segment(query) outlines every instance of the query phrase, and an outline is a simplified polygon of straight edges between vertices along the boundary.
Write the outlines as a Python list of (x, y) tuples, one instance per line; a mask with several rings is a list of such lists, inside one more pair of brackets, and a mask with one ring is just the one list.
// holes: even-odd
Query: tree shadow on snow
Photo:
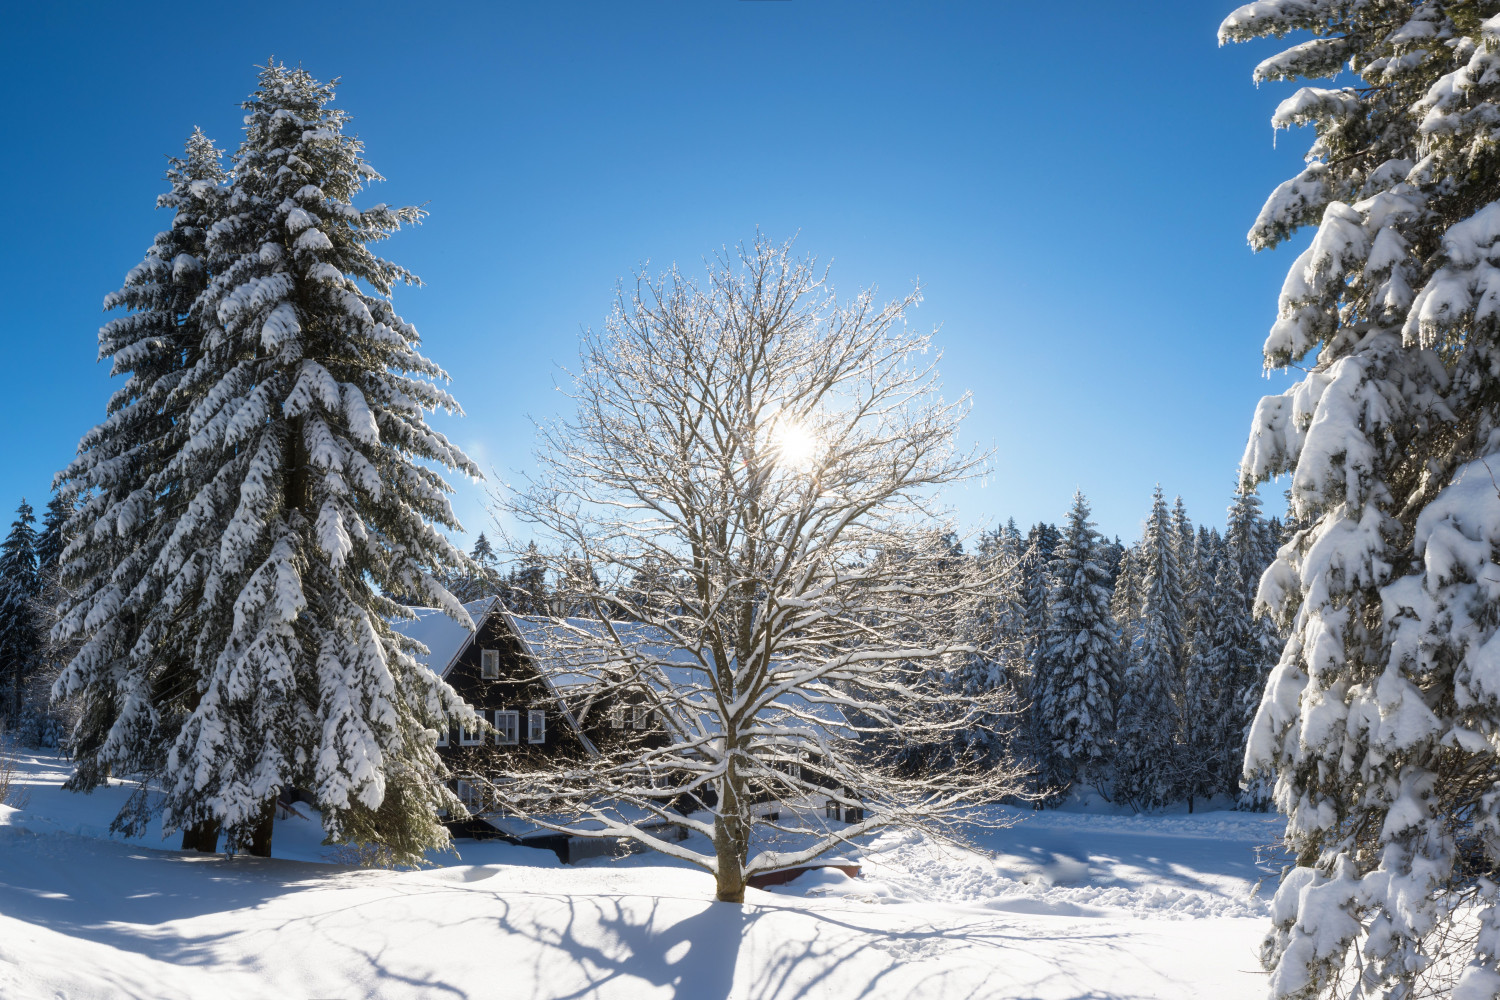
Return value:
[[(1073, 928), (1066, 934), (1039, 933), (1037, 926), (979, 919), (954, 925), (891, 930), (884, 906), (866, 913), (784, 905), (703, 903), (693, 914), (675, 919), (666, 910), (681, 910), (682, 899), (647, 903), (643, 897), (545, 896), (568, 911), (565, 920), (538, 919), (541, 908), (506, 906), (497, 919), (500, 930), (555, 949), (582, 980), (565, 986), (537, 972), (532, 1000), (585, 1000), (589, 998), (634, 996), (648, 985), (669, 990), (674, 1000), (761, 1000), (825, 996), (872, 999), (911, 994), (914, 977), (921, 996), (950, 1000), (1023, 999), (1064, 995), (1079, 1000), (1153, 1000), (1155, 993), (1102, 991), (1088, 981), (1089, 970), (1111, 965), (1146, 965), (1134, 956), (1128, 936), (1113, 931)], [(1050, 961), (1037, 957), (1037, 946), (1060, 941), (1088, 952), (1091, 960), (1080, 970), (1075, 952)], [(1030, 976), (996, 963), (1007, 952), (1031, 958)], [(955, 964), (949, 952), (976, 947)], [(796, 919), (795, 934), (784, 922)]]
[[(1096, 970), (1146, 965), (1132, 954), (1130, 937), (1083, 921), (1062, 927), (974, 913), (940, 926), (924, 915), (917, 927), (896, 907), (809, 901), (793, 903), (759, 892), (745, 905), (649, 894), (497, 889), (294, 861), (182, 854), (58, 834), (38, 836), (0, 828), (0, 913), (74, 937), (179, 965), (209, 968), (230, 961), (249, 972), (286, 960), (348, 982), (359, 995), (475, 998), (495, 995), (570, 1000), (668, 991), (675, 1000), (760, 1000), (821, 995), (862, 999), (917, 994), (953, 1000), (1065, 996), (1088, 1000), (1136, 1000), (1130, 993), (1100, 992)], [(192, 918), (258, 908), (298, 893), (327, 893), (265, 910), (255, 922), (215, 920), (196, 933)], [(360, 934), (372, 917), (383, 921), (382, 934)], [(1159, 969), (1147, 977), (1121, 976), (1125, 982), (1162, 982)]]
[[(0, 827), (0, 914), (62, 934), (172, 964), (208, 968), (227, 962), (252, 965), (276, 960), (272, 955), (257, 955), (247, 961), (233, 940), (242, 937), (242, 929), (184, 935), (194, 918), (253, 908), (294, 893), (359, 886), (361, 880), (386, 874), (342, 866), (284, 860), (167, 851), (65, 834), (33, 835), (25, 831)], [(408, 983), (419, 996), (466, 995), (431, 979), (411, 977), (381, 966), (379, 953), (368, 950), (352, 957), (352, 967), (386, 981)], [(175, 921), (189, 921), (187, 928), (162, 926)], [(93, 971), (107, 979), (111, 970), (101, 967)], [(121, 983), (121, 996), (135, 993)]]

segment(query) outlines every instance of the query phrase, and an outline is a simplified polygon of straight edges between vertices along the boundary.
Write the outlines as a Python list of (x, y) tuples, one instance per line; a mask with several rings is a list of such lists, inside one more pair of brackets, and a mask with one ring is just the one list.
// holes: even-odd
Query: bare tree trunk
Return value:
[(216, 820), (206, 820), (187, 827), (183, 830), (182, 850), (190, 850), (205, 853), (216, 853), (220, 829), (219, 824)]
[(272, 797), (265, 802), (262, 808), (262, 815), (258, 824), (253, 832), (247, 853), (253, 856), (262, 857), (270, 857), (276, 804), (276, 798)]
[(714, 842), (716, 858), (716, 897), (718, 901), (743, 904), (746, 884), (744, 868), (746, 859), (747, 833), (740, 817), (742, 792), (732, 757), (726, 771), (714, 826)]

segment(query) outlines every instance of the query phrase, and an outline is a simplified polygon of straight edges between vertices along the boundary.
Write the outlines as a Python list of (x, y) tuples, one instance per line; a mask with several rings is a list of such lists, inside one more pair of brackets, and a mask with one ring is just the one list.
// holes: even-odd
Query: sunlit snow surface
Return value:
[(277, 822), (274, 860), (186, 855), (153, 833), (134, 842), (108, 838), (108, 823), (124, 799), (123, 786), (80, 796), (60, 791), (67, 765), (54, 757), (24, 758), (22, 807), (0, 807), (0, 997), (381, 997), (843, 998), (1249, 998), (1264, 995), (1254, 956), (1267, 922), (1255, 883), (1277, 867), (1256, 852), (1280, 832), (1275, 817), (1227, 813), (1146, 817), (1042, 813), (1000, 832), (977, 835), (973, 850), (952, 848), (909, 834), (885, 834), (847, 852), (865, 867), (859, 880), (823, 870), (770, 891), (749, 890), (744, 907), (712, 903), (711, 877), (647, 853), (562, 867), (550, 853), (494, 843), (459, 843), (462, 858), (437, 857), (438, 867), (417, 872), (365, 871), (331, 864), (313, 813)]

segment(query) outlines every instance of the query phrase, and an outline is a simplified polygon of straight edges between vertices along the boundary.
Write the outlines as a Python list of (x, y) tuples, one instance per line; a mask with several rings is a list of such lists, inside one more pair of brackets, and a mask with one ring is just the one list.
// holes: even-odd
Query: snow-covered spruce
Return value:
[[(59, 698), (76, 696), (80, 720), (71, 738), (76, 762), (75, 787), (89, 790), (114, 772), (159, 777), (169, 745), (196, 691), (189, 630), (177, 629), (162, 599), (175, 575), (154, 567), (193, 489), (175, 458), (187, 439), (188, 400), (178, 390), (201, 354), (202, 333), (193, 306), (206, 285), (205, 236), (219, 213), (224, 175), (218, 150), (199, 130), (193, 130), (182, 157), (169, 161), (169, 191), (157, 198), (157, 206), (173, 213), (171, 228), (157, 235), (143, 261), (130, 271), (122, 288), (106, 297), (104, 308), (128, 310), (99, 329), (99, 359), (112, 361), (111, 374), (125, 379), (106, 404), (107, 418), (81, 438), (76, 459), (58, 475), (59, 500), (71, 509), (74, 496), (81, 502), (62, 531), (69, 541), (54, 555), (64, 599), (52, 635), (53, 643), (74, 652), (53, 693)], [(135, 829), (144, 815), (144, 799), (138, 796), (119, 818), (126, 830)]]
[(1489, 4), (1262, 0), (1234, 11), (1219, 29), (1222, 42), (1307, 30), (1316, 37), (1260, 64), (1256, 79), (1319, 77), (1348, 66), (1354, 86), (1304, 87), (1277, 108), (1273, 125), (1311, 124), (1316, 134), (1306, 170), (1274, 191), (1249, 234), (1252, 247), (1272, 247), (1303, 225), (1316, 224), (1317, 234), (1289, 271), (1264, 352), (1268, 366), (1317, 359), (1297, 387), (1260, 402), (1241, 469), (1247, 484), (1290, 472), (1292, 513), (1299, 527), (1260, 582), (1259, 596), (1292, 630), (1253, 722), (1246, 772), (1271, 774), (1297, 864), (1280, 886), (1263, 955), (1275, 997), (1342, 995), (1409, 997), (1450, 989), (1457, 1000), (1500, 996), (1500, 922), (1493, 871), (1500, 862), (1500, 584), (1500, 496), (1492, 472), (1500, 461), (1500, 202), (1494, 201), (1500, 154), (1492, 132), (1500, 111), (1500, 21)]
[(0, 697), (4, 698), (4, 711), (0, 712), (14, 728), (20, 724), (22, 716), (22, 692), (27, 677), (36, 666), (39, 653), (43, 644), (39, 629), (36, 603), (42, 588), (37, 561), (37, 535), (34, 528), (35, 518), (31, 507), (23, 497), (9, 531), (0, 547), (0, 685)]
[(1104, 768), (1111, 756), (1115, 702), (1120, 686), (1117, 628), (1109, 611), (1110, 592), (1106, 575), (1098, 560), (1103, 543), (1089, 518), (1090, 510), (1082, 492), (1077, 492), (1052, 563), (1052, 584), (1048, 601), (1051, 622), (1038, 656), (1033, 691), (1033, 708), (1049, 754), (1049, 777), (1060, 785), (1075, 781), (1097, 784), (1104, 778)]
[[(57, 630), (89, 637), (56, 686), (59, 694), (83, 693), (106, 737), (89, 750), (87, 778), (140, 767), (142, 746), (170, 745), (158, 770), (166, 788), (165, 829), (221, 823), (232, 846), (265, 851), (275, 795), (292, 784), (312, 790), (334, 839), (383, 843), (403, 861), (447, 839), (436, 812), (458, 804), (441, 784), (433, 729), (470, 712), (447, 686), (421, 667), (385, 622), (403, 610), (379, 592), (411, 594), (467, 620), (438, 578), (468, 562), (434, 526), (458, 527), (443, 479), (422, 462), (479, 477), (478, 468), (425, 421), (426, 411), (458, 405), (433, 383), (447, 375), (416, 351), (417, 333), (391, 309), (390, 287), (414, 276), (373, 254), (368, 245), (421, 218), (417, 209), (355, 208), (351, 200), (378, 175), (363, 159), (361, 145), (343, 131), (348, 115), (330, 107), (334, 89), (301, 70), (271, 64), (245, 106), (247, 127), (226, 188), (196, 176), (174, 184), (173, 198), (199, 197), (211, 223), (200, 237), (203, 284), (189, 304), (140, 298), (139, 285), (165, 298), (185, 272), (154, 251), (114, 304), (138, 310), (106, 327), (100, 346), (126, 371), (139, 363), (122, 333), (158, 311), (188, 338), (165, 393), (144, 385), (125, 398), (142, 413), (137, 427), (110, 420), (90, 434), (62, 479), (93, 494), (76, 520), (82, 528), (63, 557), (78, 596)], [(166, 414), (179, 436), (164, 437), (139, 486), (117, 460)], [(164, 687), (178, 700), (163, 707)]]
[[(977, 651), (964, 656), (953, 677), (956, 691), (992, 703), (1003, 693), (1007, 707), (1021, 703), (1031, 674), (1024, 660), (1026, 629), (1022, 582), (1023, 541), (1013, 518), (982, 537), (978, 555), (980, 576), (990, 582), (991, 592), (980, 601), (970, 624)], [(1021, 723), (1018, 713), (1009, 710), (1004, 714), (989, 714), (965, 736), (974, 746), (985, 745), (986, 756), (999, 757), (1012, 748)]]
[(1139, 635), (1126, 668), (1120, 707), (1116, 795), (1138, 806), (1157, 806), (1174, 800), (1178, 792), (1176, 738), (1180, 730), (1182, 701), (1183, 595), (1175, 532), (1162, 490), (1158, 485), (1139, 551)]

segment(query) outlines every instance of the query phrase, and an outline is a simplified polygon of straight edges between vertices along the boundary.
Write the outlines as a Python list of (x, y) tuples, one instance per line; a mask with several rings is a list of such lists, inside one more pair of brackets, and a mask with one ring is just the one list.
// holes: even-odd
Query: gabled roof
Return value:
[[(700, 711), (717, 712), (709, 671), (714, 660), (706, 651), (702, 660), (673, 640), (664, 630), (638, 622), (608, 622), (585, 618), (552, 619), (505, 614), (539, 669), (560, 693), (581, 692), (599, 680), (600, 667), (610, 664), (605, 652), (613, 643), (610, 631), (635, 654), (651, 664), (656, 673), (648, 676), (648, 683), (657, 688), (670, 687), (674, 700)], [(762, 721), (772, 721), (790, 712), (817, 720), (821, 728), (833, 733), (848, 726), (846, 718), (836, 705), (811, 701), (798, 692), (784, 692), (758, 714)]]
[[(498, 611), (503, 614), (512, 632), (520, 636), (516, 631), (513, 618), (495, 596), (463, 604), (476, 630), (471, 632), (440, 609), (425, 607), (409, 607), (415, 618), (391, 623), (392, 629), (427, 646), (428, 656), (417, 658), (441, 677), (446, 676), (468, 647), (491, 614)], [(528, 650), (527, 658), (552, 697), (556, 700), (567, 722), (590, 754), (597, 755), (597, 749), (582, 731), (549, 673), (542, 669), (539, 659)], [(525, 639), (521, 637), (524, 650)]]
[[(416, 617), (412, 620), (392, 622), (391, 626), (396, 631), (425, 645), (430, 651), (428, 657), (417, 657), (440, 676), (445, 676), (476, 635), (438, 608), (414, 607), (409, 609)], [(494, 596), (467, 603), (463, 606), (477, 629), (497, 602)]]

